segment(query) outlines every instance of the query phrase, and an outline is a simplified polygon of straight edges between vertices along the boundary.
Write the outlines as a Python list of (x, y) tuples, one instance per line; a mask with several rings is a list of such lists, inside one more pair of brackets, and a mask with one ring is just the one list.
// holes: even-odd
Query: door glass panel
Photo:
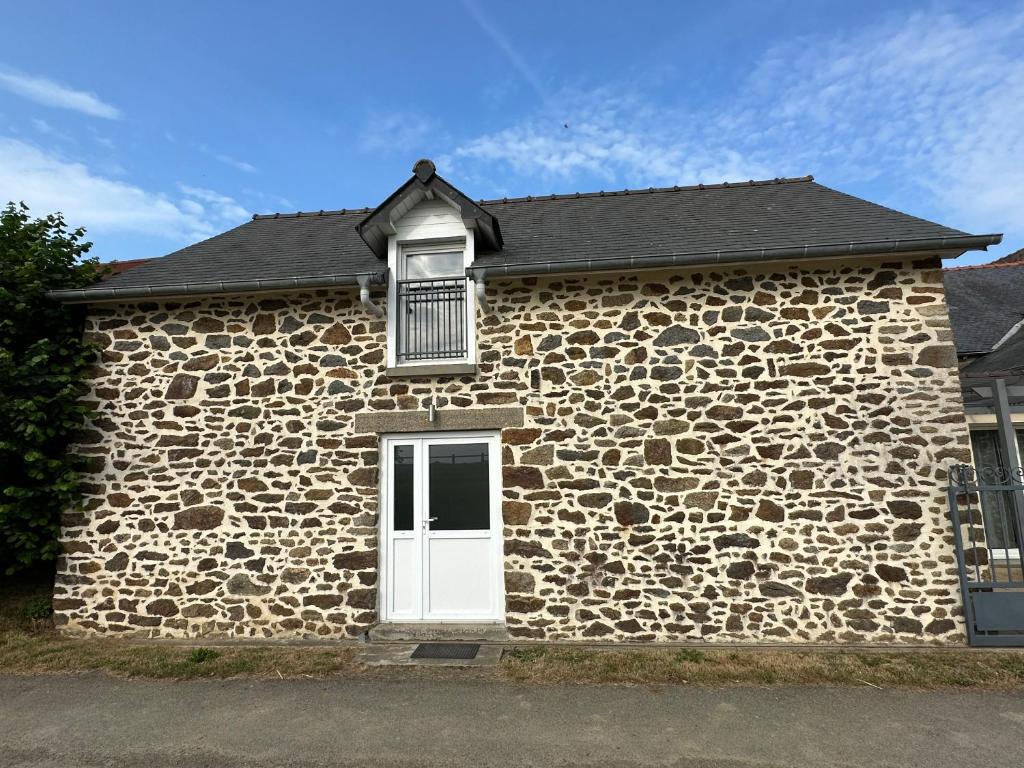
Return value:
[(414, 487), (414, 447), (407, 445), (395, 445), (393, 454), (393, 531), (411, 531), (413, 527)]
[(467, 443), (463, 444), (437, 444), (429, 446), (429, 503), (430, 529), (435, 531), (456, 530), (488, 530), (490, 525), (489, 462), (487, 443)]

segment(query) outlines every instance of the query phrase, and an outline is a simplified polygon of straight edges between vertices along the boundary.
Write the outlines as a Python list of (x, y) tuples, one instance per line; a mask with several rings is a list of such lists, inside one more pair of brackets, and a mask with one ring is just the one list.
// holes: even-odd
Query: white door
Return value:
[(393, 622), (412, 621), (504, 621), (504, 601), (500, 501), (500, 442), (497, 433), (446, 433), (417, 436), (384, 437), (382, 451), (382, 619)]

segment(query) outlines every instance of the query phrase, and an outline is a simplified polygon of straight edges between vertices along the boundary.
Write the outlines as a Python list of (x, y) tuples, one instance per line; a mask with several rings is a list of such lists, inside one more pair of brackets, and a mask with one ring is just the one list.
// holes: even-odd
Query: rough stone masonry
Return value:
[(91, 307), (87, 336), (102, 347), (87, 399), (97, 415), (80, 448), (92, 462), (84, 507), (65, 515), (55, 605), (58, 622), (67, 633), (157, 637), (352, 638), (377, 622), (378, 436), (354, 432), (355, 413), (423, 409), (430, 398), (443, 410), (518, 406), (526, 410), (523, 427), (503, 430), (503, 505), (508, 628), (513, 637), (554, 640), (891, 643), (964, 642), (952, 538), (942, 491), (946, 465), (970, 459), (939, 262), (931, 259), (704, 270), (510, 279), (487, 286), (497, 315), (478, 318), (480, 372), (474, 376), (411, 380), (385, 377), (385, 323), (368, 317), (354, 289)]

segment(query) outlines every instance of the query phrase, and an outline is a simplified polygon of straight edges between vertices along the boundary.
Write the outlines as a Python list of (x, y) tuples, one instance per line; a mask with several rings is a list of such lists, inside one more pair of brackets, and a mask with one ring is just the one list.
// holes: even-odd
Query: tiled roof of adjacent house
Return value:
[[(498, 220), (505, 245), (499, 253), (477, 254), (476, 267), (553, 271), (552, 264), (584, 260), (599, 261), (685, 255), (694, 263), (728, 262), (730, 254), (760, 252), (760, 258), (822, 255), (821, 246), (833, 247), (835, 254), (913, 250), (916, 240), (925, 249), (977, 248), (998, 240), (998, 235), (981, 238), (875, 204), (816, 183), (811, 176), (800, 178), (612, 192), (583, 193), (479, 201), (479, 205)], [(137, 296), (143, 291), (152, 295), (168, 295), (174, 287), (201, 284), (211, 293), (242, 290), (236, 286), (265, 281), (274, 286), (320, 279), (322, 285), (361, 273), (379, 272), (386, 267), (356, 232), (356, 225), (367, 216), (369, 209), (262, 215), (234, 229), (112, 277), (98, 287)]]
[(1024, 318), (1024, 262), (994, 262), (990, 264), (949, 269), (944, 271), (944, 281), (957, 352), (962, 355), (988, 353)]
[(116, 260), (103, 265), (110, 269), (110, 274), (101, 279), (107, 280), (118, 274), (138, 267), (152, 260), (150, 259), (144, 259), (124, 260)]
[(1024, 248), (1022, 248), (996, 260), (991, 264), (1000, 264), (1024, 262)]

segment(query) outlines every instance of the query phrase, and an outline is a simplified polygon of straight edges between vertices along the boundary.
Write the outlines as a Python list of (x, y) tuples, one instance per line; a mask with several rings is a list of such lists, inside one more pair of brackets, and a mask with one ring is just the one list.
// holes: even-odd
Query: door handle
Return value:
[(427, 522), (433, 522), (439, 519), (438, 517), (428, 517), (427, 520)]

